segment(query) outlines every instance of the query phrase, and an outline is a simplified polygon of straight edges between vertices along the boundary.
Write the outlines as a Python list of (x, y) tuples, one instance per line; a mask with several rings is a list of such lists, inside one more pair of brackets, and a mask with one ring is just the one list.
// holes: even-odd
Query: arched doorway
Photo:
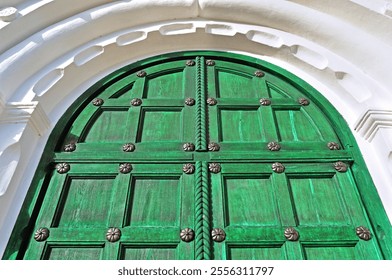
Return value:
[(370, 195), (374, 204), (381, 205), (353, 139), (344, 121), (319, 93), (285, 71), (259, 60), (237, 55), (214, 52), (188, 52), (159, 56), (121, 69), (97, 83), (78, 99), (62, 119), (53, 132), (4, 258), (43, 259), (384, 259), (383, 248), (374, 233), (373, 216), (386, 220), (385, 212), (371, 213), (363, 201), (365, 194)]

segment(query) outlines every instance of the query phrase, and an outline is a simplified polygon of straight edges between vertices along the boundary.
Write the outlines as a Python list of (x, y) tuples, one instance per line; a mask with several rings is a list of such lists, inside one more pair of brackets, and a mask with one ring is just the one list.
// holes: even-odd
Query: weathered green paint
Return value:
[[(79, 98), (59, 122), (51, 136), (9, 243), (4, 259), (391, 259), (391, 228), (382, 205), (351, 134), (344, 121), (331, 105), (315, 90), (289, 73), (265, 62), (237, 55), (213, 52), (190, 52), (171, 54), (146, 60), (121, 69), (97, 83)], [(373, 237), (369, 242), (359, 239), (355, 231), (356, 226), (365, 226), (371, 230)], [(112, 243), (105, 239), (106, 231), (114, 226), (121, 230), (121, 240)], [(49, 227), (50, 235), (46, 241), (38, 242), (33, 239), (35, 230), (40, 227)], [(211, 241), (210, 231), (214, 228), (223, 228), (227, 238), (221, 243)], [(180, 230), (188, 227), (195, 230), (195, 239), (188, 243), (180, 240)], [(301, 234), (298, 241), (287, 241), (283, 231), (288, 227), (293, 227)], [(55, 163), (67, 162), (72, 167), (68, 173), (60, 174), (53, 168)], [(337, 172), (332, 164), (342, 160), (350, 166), (347, 172)], [(125, 162), (131, 163), (133, 169), (127, 174), (119, 173), (119, 165)], [(208, 171), (208, 163), (218, 162), (222, 168), (218, 174)], [(273, 172), (271, 164), (279, 161), (286, 167), (283, 173)], [(281, 151), (269, 151), (266, 145), (272, 141), (280, 142)], [(181, 168), (187, 163), (195, 164), (194, 174), (185, 174)], [(63, 152), (62, 146), (75, 141), (77, 147), (74, 152)], [(135, 143), (136, 149), (132, 152), (124, 152), (121, 147), (126, 143)], [(182, 145), (188, 142), (195, 143), (195, 151), (183, 151)], [(329, 150), (326, 144), (331, 141), (339, 143), (341, 150)], [(207, 147), (210, 142), (218, 143), (221, 150), (208, 152)], [(298, 103), (298, 98), (306, 97), (311, 102), (306, 107)], [(187, 106), (184, 102), (188, 96), (196, 100), (195, 106)], [(90, 103), (95, 98), (101, 98), (105, 101), (100, 107)], [(217, 99), (217, 105), (208, 106), (205, 101), (209, 97)], [(142, 102), (141, 106), (132, 106), (130, 100), (140, 98)], [(268, 98), (272, 104), (265, 106), (260, 104), (260, 98)], [(261, 69), (265, 75), (259, 78), (253, 73)], [(136, 76), (139, 70), (147, 71), (145, 77)], [(206, 65), (207, 59), (214, 59), (215, 65)], [(195, 65), (186, 65), (189, 59), (195, 60)]]

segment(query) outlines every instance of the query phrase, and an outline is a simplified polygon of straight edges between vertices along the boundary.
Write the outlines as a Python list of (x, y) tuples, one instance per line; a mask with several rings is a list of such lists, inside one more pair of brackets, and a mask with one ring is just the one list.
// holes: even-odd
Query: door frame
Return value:
[(54, 152), (60, 144), (66, 130), (65, 128), (82, 109), (94, 98), (94, 94), (98, 88), (126, 72), (142, 70), (147, 65), (157, 64), (164, 60), (174, 60), (178, 57), (189, 58), (201, 55), (212, 59), (217, 57), (234, 62), (244, 62), (272, 72), (307, 94), (308, 98), (320, 108), (336, 130), (337, 135), (346, 145), (347, 150), (352, 152), (354, 162), (351, 166), (354, 178), (357, 184), (360, 198), (369, 217), (373, 232), (379, 243), (385, 258), (392, 259), (392, 230), (384, 208), (353, 135), (345, 120), (323, 95), (303, 80), (282, 68), (262, 60), (243, 55), (216, 51), (188, 51), (163, 54), (139, 61), (115, 71), (97, 82), (76, 99), (59, 120), (49, 137), (32, 182), (25, 199), (4, 254), (3, 259), (17, 259), (19, 252), (18, 248), (23, 248), (28, 245), (23, 243), (20, 237), (31, 236), (34, 226), (34, 222), (39, 211), (38, 205), (42, 202), (45, 191), (42, 187), (47, 179), (45, 175), (48, 168), (52, 168), (51, 161)]

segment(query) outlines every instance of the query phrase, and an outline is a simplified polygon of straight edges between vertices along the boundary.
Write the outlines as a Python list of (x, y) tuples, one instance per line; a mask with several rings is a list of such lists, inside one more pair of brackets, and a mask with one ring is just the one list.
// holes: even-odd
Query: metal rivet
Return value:
[(95, 98), (94, 100), (93, 98), (92, 104), (95, 106), (99, 106), (103, 105), (104, 101), (103, 99), (99, 98)]
[(186, 63), (187, 66), (194, 66), (195, 65), (195, 61), (193, 60), (188, 60)]
[(185, 104), (188, 106), (192, 106), (195, 105), (195, 99), (193, 98), (186, 98), (185, 100)]
[(122, 148), (124, 152), (133, 152), (135, 149), (135, 145), (132, 143), (128, 143), (124, 144)]
[(211, 171), (213, 173), (219, 173), (221, 171), (221, 167), (219, 163), (209, 163), (209, 171)]
[(348, 166), (344, 163), (340, 161), (339, 161), (335, 163), (334, 164), (335, 171), (336, 169), (339, 172), (346, 172), (348, 168)]
[(181, 240), (185, 242), (189, 242), (193, 241), (195, 236), (195, 232), (190, 228), (186, 228), (182, 230), (181, 229), (180, 236)]
[(146, 76), (147, 74), (144, 70), (140, 70), (142, 71), (137, 72), (137, 76), (141, 78)]
[(338, 143), (334, 142), (329, 142), (327, 145), (327, 147), (331, 150), (340, 150), (340, 147)]
[(187, 174), (193, 174), (195, 170), (195, 166), (193, 164), (187, 163), (188, 164), (184, 164), (183, 167), (183, 172)]
[(129, 163), (121, 163), (119, 166), (119, 172), (124, 173), (122, 174), (126, 174), (132, 171), (132, 169), (133, 169), (131, 164)]
[(186, 151), (194, 151), (195, 149), (195, 145), (192, 143), (187, 143), (183, 144), (183, 150)]
[(284, 232), (284, 236), (285, 236), (287, 240), (292, 241), (297, 241), (299, 238), (299, 234), (297, 230), (292, 227), (287, 227), (289, 228), (286, 228)]
[(267, 146), (267, 148), (271, 151), (279, 151), (281, 148), (280, 144), (276, 142), (269, 142)]
[(266, 74), (265, 73), (259, 70), (255, 71), (254, 75), (257, 77), (262, 77)]
[(217, 100), (211, 97), (210, 96), (207, 100), (207, 104), (211, 106), (213, 106), (217, 104)]
[(221, 242), (225, 240), (226, 236), (226, 235), (223, 229), (219, 228), (216, 228), (211, 231), (212, 240), (216, 242)]
[(206, 60), (206, 65), (209, 66), (214, 66), (215, 65), (215, 61), (210, 59), (208, 60)]
[(260, 101), (259, 101), (262, 106), (267, 106), (271, 105), (271, 100), (266, 98), (261, 98)]
[(135, 98), (131, 100), (131, 105), (134, 106), (140, 106), (142, 104), (142, 100), (138, 98)]
[(56, 169), (59, 174), (67, 173), (70, 169), (70, 165), (67, 163), (59, 163), (56, 165)]
[(211, 151), (218, 151), (220, 150), (220, 146), (216, 143), (214, 142), (212, 142), (208, 144), (208, 150)]
[(74, 143), (68, 143), (70, 144), (66, 144), (63, 149), (64, 149), (65, 152), (72, 152), (76, 150), (76, 144)]
[(109, 228), (106, 234), (106, 239), (110, 242), (114, 242), (118, 241), (121, 237), (121, 230), (119, 228), (113, 227), (114, 228)]
[(272, 170), (277, 173), (283, 173), (285, 171), (285, 167), (282, 163), (276, 162), (272, 164)]
[(371, 233), (369, 229), (363, 226), (360, 226), (356, 228), (356, 233), (359, 238), (366, 241), (370, 240), (372, 237)]
[(299, 104), (303, 106), (308, 106), (310, 103), (308, 99), (304, 98), (299, 98), (298, 101)]
[(48, 228), (43, 227), (38, 229), (37, 229), (34, 235), (34, 239), (39, 242), (45, 241), (49, 236), (49, 232), (50, 233)]

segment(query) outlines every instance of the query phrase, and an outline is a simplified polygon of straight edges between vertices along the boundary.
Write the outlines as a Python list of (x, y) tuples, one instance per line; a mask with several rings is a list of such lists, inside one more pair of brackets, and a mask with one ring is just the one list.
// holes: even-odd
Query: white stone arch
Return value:
[(3, 0), (0, 9), (0, 38), (0, 67), (0, 167), (4, 167), (1, 174), (8, 177), (0, 179), (0, 255), (2, 255), (43, 150), (52, 129), (67, 108), (88, 88), (101, 78), (123, 66), (147, 57), (170, 52), (188, 50), (217, 50), (241, 53), (271, 62), (286, 69), (309, 83), (325, 96), (344, 117), (357, 140), (388, 215), (392, 218), (392, 145), (392, 75), (390, 70), (392, 47), (392, 11), (388, 1), (354, 0), (348, 1), (206, 0), (191, 0), (75, 1), (71, 6), (68, 1), (57, 0)]

